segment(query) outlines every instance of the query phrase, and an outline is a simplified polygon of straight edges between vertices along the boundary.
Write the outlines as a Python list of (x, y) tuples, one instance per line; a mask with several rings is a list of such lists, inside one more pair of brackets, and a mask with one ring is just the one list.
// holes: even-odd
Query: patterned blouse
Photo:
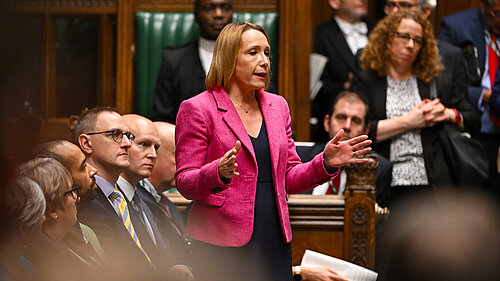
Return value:
[[(391, 186), (404, 186), (425, 185), (429, 184), (425, 168), (421, 135), (421, 129), (412, 129), (391, 139), (390, 150), (390, 160), (393, 164), (392, 177)], [(418, 88), (417, 79), (414, 75), (405, 80), (398, 80), (387, 77), (388, 84), (386, 102), (386, 114), (388, 119), (394, 118), (406, 114), (421, 101)]]

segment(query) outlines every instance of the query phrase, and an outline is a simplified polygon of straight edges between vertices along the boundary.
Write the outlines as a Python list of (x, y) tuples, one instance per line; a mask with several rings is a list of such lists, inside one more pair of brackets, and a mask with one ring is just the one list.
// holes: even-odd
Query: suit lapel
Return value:
[(273, 106), (272, 102), (267, 99), (265, 93), (261, 91), (257, 91), (257, 99), (263, 115), (264, 123), (266, 127), (268, 137), (269, 142), (269, 146), (271, 159), (273, 170), (274, 175), (276, 175), (279, 160), (280, 136), (280, 125), (282, 125), (281, 120), (274, 120), (280, 116), (277, 111), (277, 108)]
[(349, 68), (353, 72), (356, 68), (354, 62), (355, 62), (354, 57), (350, 49), (344, 36), (342, 31), (334, 19), (332, 19), (332, 28), (330, 34), (331, 39), (329, 41), (333, 43), (333, 45), (339, 52), (339, 56), (345, 63)]
[(241, 142), (242, 146), (246, 148), (250, 152), (254, 159), (256, 159), (252, 144), (249, 136), (237, 112), (228, 95), (224, 89), (221, 87), (213, 90), (211, 92), (215, 99), (219, 111), (222, 112), (222, 117), (224, 121), (237, 138)]

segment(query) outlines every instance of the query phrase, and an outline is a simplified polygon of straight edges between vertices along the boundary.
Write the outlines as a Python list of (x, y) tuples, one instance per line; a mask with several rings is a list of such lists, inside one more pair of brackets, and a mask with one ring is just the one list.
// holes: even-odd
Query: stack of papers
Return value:
[(335, 271), (342, 276), (347, 279), (351, 281), (376, 281), (378, 274), (375, 272), (366, 268), (357, 265), (334, 257), (329, 256), (310, 250), (306, 250), (303, 257), (302, 261), (301, 266), (308, 267), (328, 267)]
[(320, 79), (323, 72), (325, 66), (328, 60), (328, 58), (322, 55), (316, 53), (312, 53), (310, 56), (310, 100), (314, 100), (314, 99), (321, 88), (323, 84), (321, 80)]

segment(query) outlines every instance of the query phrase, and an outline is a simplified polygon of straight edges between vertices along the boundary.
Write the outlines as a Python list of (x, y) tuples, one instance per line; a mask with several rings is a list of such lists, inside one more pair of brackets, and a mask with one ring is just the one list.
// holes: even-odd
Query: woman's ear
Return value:
[(50, 218), (50, 219), (55, 221), (58, 220), (59, 216), (58, 211), (56, 209), (52, 209), (48, 211), (46, 215), (46, 218)]

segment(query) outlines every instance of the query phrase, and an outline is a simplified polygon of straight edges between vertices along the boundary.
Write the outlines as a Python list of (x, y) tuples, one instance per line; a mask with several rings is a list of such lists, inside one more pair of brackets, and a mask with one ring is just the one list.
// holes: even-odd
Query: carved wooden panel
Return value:
[[(192, 0), (139, 0), (137, 4), (137, 11), (167, 11), (171, 12), (180, 11), (193, 11), (194, 1)], [(235, 11), (257, 12), (258, 11), (278, 11), (278, 0), (235, 0)]]
[(374, 270), (375, 262), (375, 180), (375, 172), (378, 165), (378, 158), (374, 155), (368, 155), (369, 162), (360, 164), (352, 164), (345, 167), (347, 175), (347, 183), (345, 195), (345, 207), (344, 252), (344, 258), (349, 261)]

